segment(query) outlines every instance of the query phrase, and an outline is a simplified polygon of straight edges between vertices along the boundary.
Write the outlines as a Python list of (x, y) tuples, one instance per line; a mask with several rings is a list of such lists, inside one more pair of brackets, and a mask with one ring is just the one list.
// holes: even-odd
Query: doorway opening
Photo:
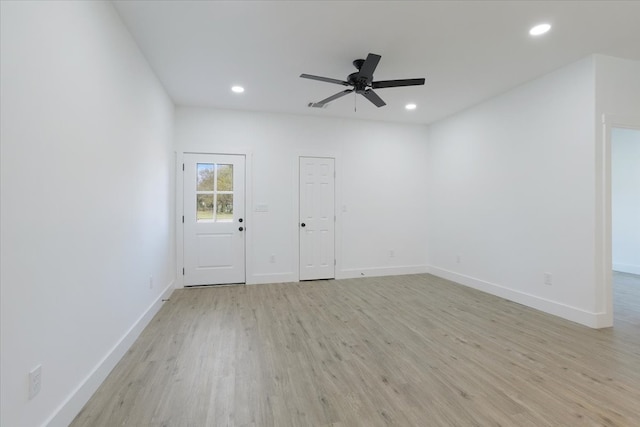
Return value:
[(640, 319), (640, 127), (621, 127), (613, 126), (610, 130), (610, 157), (611, 235), (612, 299), (615, 321), (636, 322)]

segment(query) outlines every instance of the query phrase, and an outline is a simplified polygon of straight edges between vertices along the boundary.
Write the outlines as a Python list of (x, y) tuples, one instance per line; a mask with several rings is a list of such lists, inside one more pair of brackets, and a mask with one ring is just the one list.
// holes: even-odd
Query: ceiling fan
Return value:
[(362, 95), (379, 108), (387, 104), (372, 90), (393, 87), (425, 85), (425, 78), (395, 80), (377, 81), (373, 81), (373, 74), (381, 58), (380, 55), (369, 53), (366, 60), (360, 59), (356, 59), (352, 64), (359, 70), (351, 74), (347, 77), (346, 81), (306, 74), (301, 74), (300, 77), (315, 80), (347, 86), (352, 88), (337, 93), (329, 97), (318, 102), (308, 104), (309, 107), (323, 108), (328, 103), (353, 92)]

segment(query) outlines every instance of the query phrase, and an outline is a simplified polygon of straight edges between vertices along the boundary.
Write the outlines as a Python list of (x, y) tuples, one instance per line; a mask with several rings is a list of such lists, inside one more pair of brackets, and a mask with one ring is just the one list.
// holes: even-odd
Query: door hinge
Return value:
[(182, 223), (184, 223), (184, 214), (182, 217)]
[(334, 215), (334, 222), (336, 222), (336, 215)]
[(185, 165), (183, 162), (182, 168), (183, 172), (185, 169)]
[(334, 266), (336, 266), (336, 259), (334, 259)]
[(182, 274), (185, 275), (185, 270), (183, 267), (182, 272)]

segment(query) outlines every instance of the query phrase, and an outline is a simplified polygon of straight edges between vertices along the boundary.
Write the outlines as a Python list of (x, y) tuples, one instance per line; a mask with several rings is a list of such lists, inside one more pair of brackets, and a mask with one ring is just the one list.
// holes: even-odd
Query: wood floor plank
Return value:
[(614, 273), (615, 327), (597, 331), (430, 275), (420, 275), (248, 286), (239, 286), (177, 290), (76, 418), (71, 426), (264, 426), (268, 427), (333, 426), (640, 426), (640, 276)]

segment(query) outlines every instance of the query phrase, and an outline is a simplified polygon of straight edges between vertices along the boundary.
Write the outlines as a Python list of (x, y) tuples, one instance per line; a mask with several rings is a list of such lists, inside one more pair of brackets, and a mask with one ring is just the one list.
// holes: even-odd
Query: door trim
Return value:
[(176, 275), (175, 288), (185, 288), (183, 271), (184, 265), (184, 232), (182, 220), (184, 213), (184, 191), (183, 166), (185, 154), (226, 155), (237, 155), (245, 157), (245, 221), (249, 226), (245, 228), (245, 283), (248, 284), (252, 283), (253, 277), (253, 263), (252, 252), (249, 248), (253, 239), (253, 202), (252, 191), (253, 187), (252, 160), (253, 156), (251, 150), (217, 150), (213, 152), (195, 151), (188, 151), (176, 152), (175, 177), (175, 240), (174, 245), (176, 252)]
[(342, 269), (342, 214), (342, 173), (340, 153), (336, 151), (307, 151), (303, 150), (297, 152), (292, 160), (294, 164), (292, 178), (292, 182), (294, 183), (292, 208), (293, 216), (291, 232), (293, 237), (292, 241), (293, 255), (293, 270), (297, 281), (300, 282), (300, 247), (299, 222), (300, 184), (300, 157), (334, 158), (334, 167), (335, 175), (334, 184), (335, 188), (334, 195), (334, 214), (336, 218), (334, 226), (334, 256), (336, 261), (334, 268), (334, 278), (339, 279), (343, 278)]

